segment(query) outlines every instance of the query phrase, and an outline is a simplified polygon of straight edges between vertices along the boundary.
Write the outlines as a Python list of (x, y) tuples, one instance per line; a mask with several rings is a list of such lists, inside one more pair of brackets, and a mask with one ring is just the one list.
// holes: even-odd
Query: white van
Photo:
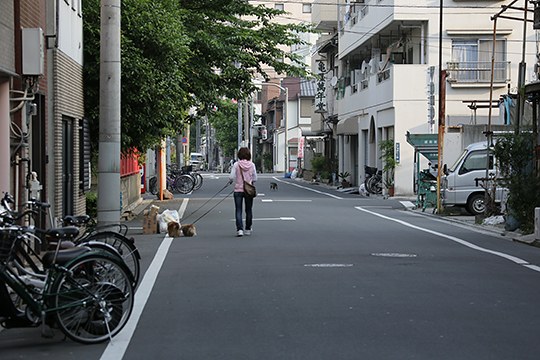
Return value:
[[(452, 166), (444, 169), (445, 175), (442, 179), (441, 193), (443, 206), (447, 207), (454, 206), (461, 206), (466, 208), (469, 213), (476, 215), (484, 213), (485, 209), (485, 191), (482, 186), (482, 181), (486, 176), (487, 154), (487, 146), (485, 141), (471, 144), (467, 147)], [(491, 178), (497, 176), (497, 170), (492, 150), (490, 155), (488, 176)], [(499, 205), (503, 197), (504, 188), (496, 187), (495, 200)]]
[(190, 155), (190, 165), (192, 165), (193, 170), (196, 171), (200, 170), (204, 170), (204, 156), (202, 153), (198, 153), (192, 152)]

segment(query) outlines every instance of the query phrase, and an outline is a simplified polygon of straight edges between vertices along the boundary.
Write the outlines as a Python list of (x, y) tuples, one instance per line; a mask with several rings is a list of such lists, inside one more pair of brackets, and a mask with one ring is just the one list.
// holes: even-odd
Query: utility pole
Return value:
[(288, 114), (287, 114), (289, 106), (288, 104), (289, 96), (288, 87), (285, 87), (285, 105), (283, 117), (284, 121), (284, 126), (285, 148), (285, 169), (284, 174), (286, 174), (289, 170), (289, 156), (288, 151), (289, 153), (288, 144)]
[(100, 109), (99, 132), (98, 187), (98, 199), (97, 204), (98, 222), (101, 226), (120, 222), (121, 209), (120, 200), (120, 152), (121, 122), (121, 61), (120, 40), (121, 0), (101, 0), (100, 75)]
[(237, 144), (237, 151), (242, 145), (242, 104), (240, 100), (238, 100), (238, 121)]
[(244, 103), (244, 111), (243, 115), (244, 121), (243, 127), (244, 131), (243, 140), (243, 146), (248, 148), (249, 150), (250, 136), (249, 138), (250, 133), (249, 122), (249, 103), (247, 98), (246, 98), (243, 103)]
[(441, 193), (441, 180), (443, 173), (443, 154), (444, 142), (445, 120), (445, 102), (446, 72), (442, 68), (442, 44), (443, 22), (443, 0), (440, 0), (439, 36), (439, 88), (438, 117), (438, 158), (437, 181), (437, 210), (439, 214), (442, 210)]

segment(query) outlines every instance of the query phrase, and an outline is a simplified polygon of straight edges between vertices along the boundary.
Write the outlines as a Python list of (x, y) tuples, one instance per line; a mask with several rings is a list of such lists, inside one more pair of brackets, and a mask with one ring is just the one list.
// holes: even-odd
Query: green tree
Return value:
[[(294, 76), (305, 75), (306, 71), (296, 55), (281, 51), (278, 46), (301, 43), (298, 33), (310, 31), (309, 27), (302, 25), (283, 25), (272, 23), (272, 19), (283, 12), (260, 5), (255, 6), (244, 0), (123, 0), (121, 26), (122, 76), (121, 102), (122, 112), (122, 147), (124, 151), (135, 147), (141, 150), (154, 146), (165, 136), (174, 135), (188, 118), (188, 109), (194, 106), (202, 116), (224, 96), (237, 99), (242, 98), (253, 91), (252, 78), (258, 74), (268, 78), (265, 68), (272, 67), (278, 72)], [(99, 126), (99, 62), (100, 0), (84, 0), (83, 4), (84, 24), (84, 48), (85, 112), (91, 123), (93, 145), (97, 145)]]
[(540, 207), (540, 178), (538, 172), (534, 165), (535, 157), (534, 149), (535, 139), (535, 134), (531, 132), (523, 132), (519, 134), (509, 134), (498, 140), (495, 145), (494, 152), (501, 170), (504, 180), (504, 185), (509, 189), (508, 203), (509, 213), (515, 217), (520, 223), (520, 228), (526, 233), (530, 233), (534, 231), (534, 211), (535, 207)]
[(216, 141), (222, 150), (224, 156), (233, 157), (235, 156), (237, 145), (237, 139), (238, 129), (237, 124), (238, 104), (228, 99), (223, 99), (218, 101), (213, 111), (208, 113), (208, 119), (210, 123), (215, 130)]

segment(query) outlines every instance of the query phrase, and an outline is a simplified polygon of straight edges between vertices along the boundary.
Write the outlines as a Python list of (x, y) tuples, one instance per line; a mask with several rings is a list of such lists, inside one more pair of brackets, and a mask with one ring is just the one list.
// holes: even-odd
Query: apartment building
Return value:
[[(261, 92), (254, 98), (255, 115), (260, 115), (263, 122), (262, 126), (265, 130), (265, 136), (256, 138), (261, 152), (260, 156), (268, 156), (271, 152), (273, 161), (273, 170), (278, 171), (288, 172), (298, 166), (298, 158), (299, 144), (303, 144), (302, 131), (306, 134), (309, 130), (309, 124), (312, 110), (307, 110), (306, 104), (313, 102), (314, 83), (305, 79), (288, 78), (286, 74), (278, 74), (271, 68), (264, 68), (272, 80), (268, 83), (261, 85)], [(298, 1), (250, 1), (251, 4), (256, 6), (261, 5), (288, 12), (273, 19), (278, 24), (311, 23), (312, 0), (300, 0)], [(312, 47), (317, 37), (315, 33), (298, 34), (308, 44), (298, 44), (288, 47), (282, 47), (283, 51), (299, 55), (307, 67), (311, 66), (312, 56)], [(288, 89), (287, 107), (285, 103), (285, 88)], [(300, 160), (303, 154), (300, 149)]]
[[(89, 143), (80, 140), (85, 138), (82, 77), (82, 15), (81, 0), (32, 1), (28, 0), (2, 1), (0, 5), (0, 96), (0, 173), (0, 191), (7, 191), (15, 196), (17, 204), (21, 204), (30, 197), (50, 202), (52, 215), (56, 217), (85, 212), (85, 190), (89, 184)], [(45, 225), (45, 215), (41, 221)]]
[[(455, 129), (468, 124), (486, 124), (488, 120), (491, 75), (491, 58), (494, 53), (493, 99), (497, 101), (508, 92), (517, 92), (518, 80), (518, 65), (523, 55), (528, 66), (524, 76), (530, 81), (535, 60), (534, 34), (531, 30), (527, 35), (523, 54), (523, 22), (509, 19), (498, 19), (495, 41), (491, 17), (511, 1), (483, 1), (443, 0), (443, 21), (442, 42), (439, 41), (439, 2), (425, 1), (398, 1), (388, 0), (338, 1), (315, 0), (313, 4), (313, 23), (323, 34), (317, 42), (317, 54), (321, 56), (325, 71), (321, 76), (325, 84), (324, 111), (313, 119), (312, 125), (315, 131), (325, 126), (333, 126), (333, 135), (337, 140), (337, 154), (339, 161), (339, 171), (347, 171), (353, 174), (353, 182), (358, 184), (364, 181), (364, 165), (382, 168), (378, 144), (383, 140), (393, 140), (395, 155), (398, 164), (395, 170), (395, 194), (409, 195), (414, 193), (415, 149), (407, 143), (407, 132), (414, 134), (437, 134), (438, 104), (439, 50), (442, 50), (442, 69), (447, 71), (445, 110), (446, 129)], [(461, 149), (457, 145), (445, 151), (444, 162), (450, 162)], [(503, 124), (504, 120), (497, 106), (492, 108), (492, 124)], [(517, 9), (508, 11), (509, 16), (523, 19), (523, 12)], [(482, 103), (488, 106), (474, 106)]]
[(85, 191), (89, 189), (90, 173), (90, 156), (88, 126), (84, 118), (83, 73), (83, 56), (82, 1), (78, 0), (47, 1), (47, 34), (52, 35), (47, 46), (47, 57), (49, 61), (47, 72), (49, 79), (48, 114), (49, 121), (48, 136), (51, 140), (47, 149), (48, 163), (48, 172), (51, 180), (48, 184), (49, 201), (54, 209), (54, 214), (59, 217), (69, 214), (76, 214), (85, 213)]

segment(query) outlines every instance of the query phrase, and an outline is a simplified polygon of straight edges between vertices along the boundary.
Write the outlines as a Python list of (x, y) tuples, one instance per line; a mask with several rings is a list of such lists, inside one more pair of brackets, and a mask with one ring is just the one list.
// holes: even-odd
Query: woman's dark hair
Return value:
[(248, 148), (246, 147), (241, 147), (238, 151), (238, 155), (237, 155), (239, 160), (251, 160), (251, 154)]

